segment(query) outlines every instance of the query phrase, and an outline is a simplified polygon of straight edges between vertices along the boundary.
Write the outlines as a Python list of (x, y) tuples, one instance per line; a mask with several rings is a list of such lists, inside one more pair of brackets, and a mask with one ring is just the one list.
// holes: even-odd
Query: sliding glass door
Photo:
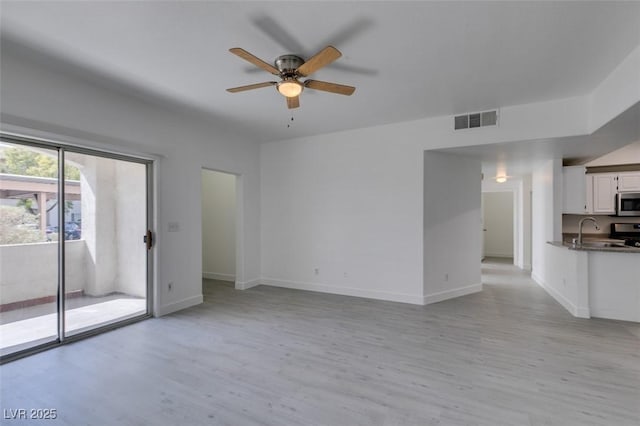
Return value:
[(145, 164), (79, 153), (67, 152), (65, 156), (66, 167), (81, 169), (80, 185), (82, 190), (79, 202), (82, 213), (81, 219), (65, 222), (66, 243), (64, 272), (66, 287), (65, 320), (65, 335), (70, 336), (105, 324), (147, 313), (146, 249), (143, 240), (146, 230), (146, 168)]
[(26, 146), (1, 142), (0, 147), (0, 349), (2, 354), (56, 341), (58, 336), (57, 296), (58, 292), (58, 268), (59, 250), (57, 224), (60, 208), (58, 196), (58, 151), (41, 147)]
[(18, 353), (62, 342), (117, 325), (123, 321), (146, 317), (149, 313), (149, 265), (151, 257), (145, 241), (150, 219), (149, 180), (151, 165), (150, 161), (28, 140), (3, 137), (0, 141), (0, 289), (0, 352), (4, 359)]

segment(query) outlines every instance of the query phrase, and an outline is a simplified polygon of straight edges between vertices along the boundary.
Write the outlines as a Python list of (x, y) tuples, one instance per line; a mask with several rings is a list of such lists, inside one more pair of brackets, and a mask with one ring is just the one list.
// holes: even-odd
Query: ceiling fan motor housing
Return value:
[(295, 72), (305, 61), (301, 57), (294, 55), (283, 55), (278, 57), (275, 61), (275, 67), (279, 70), (283, 77), (288, 76), (295, 76)]

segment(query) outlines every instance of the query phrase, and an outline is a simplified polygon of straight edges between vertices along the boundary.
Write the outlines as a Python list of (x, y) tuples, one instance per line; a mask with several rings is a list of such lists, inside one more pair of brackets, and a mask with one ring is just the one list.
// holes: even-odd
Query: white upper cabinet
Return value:
[(640, 172), (618, 172), (618, 192), (640, 192)]
[(568, 214), (583, 214), (590, 213), (588, 196), (587, 179), (591, 179), (591, 176), (585, 176), (586, 170), (584, 166), (567, 166), (563, 168), (563, 213)]
[(565, 166), (563, 170), (563, 214), (594, 214), (611, 215), (616, 214), (616, 193), (621, 192), (640, 192), (640, 172), (636, 171), (631, 172), (599, 173), (586, 174), (586, 168), (582, 166)]
[(596, 173), (591, 175), (593, 188), (593, 208), (592, 213), (597, 214), (615, 214), (615, 196), (617, 192), (617, 179), (618, 173)]

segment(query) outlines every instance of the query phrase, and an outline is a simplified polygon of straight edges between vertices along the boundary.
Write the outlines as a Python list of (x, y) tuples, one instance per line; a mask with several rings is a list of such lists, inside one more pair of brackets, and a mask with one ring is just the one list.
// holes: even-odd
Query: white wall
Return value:
[(423, 263), (424, 277), (424, 303), (432, 303), (482, 290), (480, 256), (482, 235), (481, 210), (481, 160), (454, 155), (427, 151), (424, 155), (424, 255)]
[(203, 246), (202, 253), (203, 277), (205, 278), (229, 281), (235, 281), (236, 227), (236, 179), (235, 175), (208, 170), (202, 170), (202, 238)]
[(484, 236), (484, 255), (491, 257), (514, 257), (514, 194), (511, 192), (483, 192), (483, 209), (484, 229), (486, 229)]
[(532, 175), (532, 276), (541, 286), (546, 282), (549, 272), (546, 265), (547, 253), (550, 247), (546, 242), (562, 240), (562, 203), (560, 199), (561, 191), (561, 176), (562, 168), (561, 161), (556, 159), (544, 161), (536, 166)]
[[(112, 86), (102, 86), (96, 81), (85, 81), (81, 72), (70, 71), (62, 64), (51, 64), (36, 57), (7, 49), (3, 46), (1, 66), (2, 128), (37, 136), (52, 136), (63, 141), (156, 159), (156, 213), (157, 219), (155, 261), (156, 269), (155, 314), (160, 315), (202, 302), (201, 272), (202, 268), (201, 171), (203, 167), (240, 174), (241, 228), (241, 242), (237, 280), (243, 285), (255, 284), (259, 277), (260, 244), (259, 166), (259, 150), (254, 141), (247, 141), (235, 137), (227, 121), (214, 117), (202, 118), (194, 114), (187, 115), (177, 108), (160, 107), (145, 98), (138, 98), (125, 91), (118, 91)], [(168, 232), (168, 222), (179, 222), (179, 232)], [(173, 291), (168, 291), (168, 282), (173, 282)]]
[(607, 123), (635, 104), (640, 100), (640, 44), (639, 46), (626, 57), (592, 92), (588, 97), (588, 110), (589, 131), (593, 132)]
[(422, 252), (421, 179), (422, 154), (410, 140), (399, 138), (361, 138), (356, 131), (348, 134), (335, 134), (262, 145), (261, 157), (262, 169), (261, 206), (262, 216), (262, 280), (266, 284), (422, 304), (422, 272), (420, 256)]
[[(261, 150), (262, 172), (262, 254), (263, 282), (267, 284), (415, 303), (427, 303), (480, 289), (480, 161), (433, 153), (426, 156), (412, 139), (386, 138), (385, 131), (373, 136), (366, 130), (265, 144)], [(422, 255), (426, 249), (436, 258), (447, 257), (446, 262), (430, 263), (425, 286)], [(427, 168), (424, 162), (436, 157), (451, 160), (445, 164), (437, 161)], [(458, 209), (463, 213), (451, 221), (450, 209)], [(422, 216), (424, 206), (435, 208), (428, 215)], [(463, 201), (450, 195), (462, 190)], [(435, 186), (424, 187), (424, 180), (439, 183)], [(423, 234), (425, 219), (429, 226), (426, 239)], [(462, 250), (458, 241), (466, 241)]]
[(114, 174), (114, 162), (110, 159), (80, 154), (69, 154), (69, 157), (84, 165), (81, 175), (81, 183), (82, 195), (81, 204), (83, 213), (82, 236), (86, 242), (87, 250), (87, 281), (85, 289), (86, 293), (92, 296), (102, 296), (114, 292), (116, 276), (118, 271), (118, 249), (115, 238), (117, 226), (115, 207), (116, 203), (114, 190), (117, 186)]
[[(530, 271), (532, 268), (532, 243), (533, 239), (532, 230), (532, 175), (523, 176), (522, 183), (522, 189), (520, 198), (522, 207), (521, 209), (522, 215), (517, 217), (522, 217), (522, 223), (520, 228), (522, 231), (522, 252), (521, 261), (518, 254), (520, 250), (516, 249), (516, 259), (517, 257), (516, 265), (522, 269)], [(516, 243), (516, 248), (519, 246)]]
[[(57, 295), (58, 253), (58, 242), (53, 242), (42, 243), (7, 245), (0, 245), (0, 305), (10, 303)], [(85, 261), (89, 254), (84, 240), (65, 241), (65, 252), (67, 265), (74, 265), (66, 269), (67, 293), (85, 289), (86, 284)]]
[(588, 167), (631, 164), (636, 164), (640, 163), (640, 141), (632, 143), (603, 156), (589, 162), (584, 165)]

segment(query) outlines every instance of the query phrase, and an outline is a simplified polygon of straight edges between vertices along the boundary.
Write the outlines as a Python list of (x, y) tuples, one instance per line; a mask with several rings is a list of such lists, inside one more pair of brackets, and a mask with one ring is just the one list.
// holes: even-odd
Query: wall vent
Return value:
[(454, 129), (457, 130), (477, 128), (481, 127), (490, 126), (496, 126), (498, 114), (497, 110), (492, 110), (494, 111), (489, 111), (467, 114), (454, 117)]

